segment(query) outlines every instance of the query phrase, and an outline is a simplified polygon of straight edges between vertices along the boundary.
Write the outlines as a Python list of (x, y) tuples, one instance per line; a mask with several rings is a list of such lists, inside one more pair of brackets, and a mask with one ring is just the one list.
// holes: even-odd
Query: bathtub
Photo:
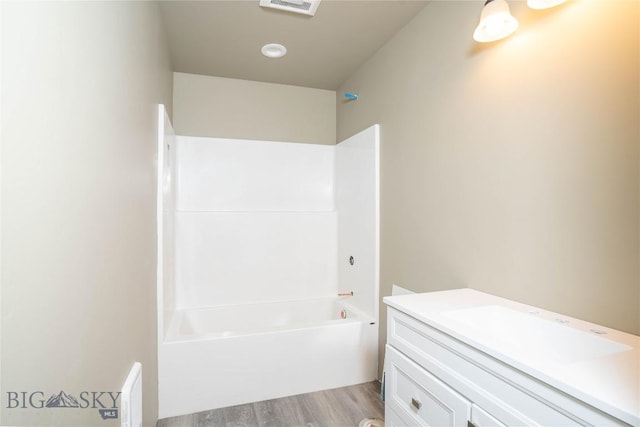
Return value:
[(163, 418), (230, 406), (372, 381), (377, 378), (377, 361), (378, 327), (376, 322), (349, 304), (349, 299), (332, 297), (300, 300), (267, 302), (173, 311), (165, 322), (167, 326), (164, 339), (159, 346), (158, 358), (159, 370), (159, 417)]

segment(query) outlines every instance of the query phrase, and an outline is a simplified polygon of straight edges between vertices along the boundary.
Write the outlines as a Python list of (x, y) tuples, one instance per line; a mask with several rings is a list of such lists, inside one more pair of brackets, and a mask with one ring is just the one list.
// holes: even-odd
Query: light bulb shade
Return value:
[(527, 4), (529, 8), (534, 9), (545, 9), (554, 7), (565, 2), (567, 0), (527, 0)]
[(481, 13), (480, 22), (473, 35), (474, 39), (479, 42), (492, 42), (506, 37), (513, 33), (518, 27), (518, 21), (511, 15), (509, 7), (505, 0), (488, 0), (485, 4)]
[(285, 55), (287, 51), (286, 47), (280, 44), (274, 43), (264, 45), (261, 49), (263, 55), (269, 58), (279, 58)]

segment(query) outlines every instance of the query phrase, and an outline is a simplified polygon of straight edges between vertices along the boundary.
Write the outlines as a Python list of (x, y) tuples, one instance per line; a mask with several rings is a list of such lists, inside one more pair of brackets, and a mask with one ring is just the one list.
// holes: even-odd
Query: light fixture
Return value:
[(487, 0), (482, 10), (479, 24), (474, 33), (473, 38), (479, 42), (489, 42), (498, 40), (506, 37), (513, 33), (518, 27), (518, 21), (511, 15), (509, 7), (505, 0)]
[(267, 57), (272, 58), (279, 58), (283, 56), (287, 53), (287, 49), (283, 45), (274, 43), (270, 43), (263, 46), (261, 49), (262, 54)]
[(527, 0), (527, 4), (529, 8), (534, 9), (545, 9), (554, 7), (565, 2), (567, 0)]

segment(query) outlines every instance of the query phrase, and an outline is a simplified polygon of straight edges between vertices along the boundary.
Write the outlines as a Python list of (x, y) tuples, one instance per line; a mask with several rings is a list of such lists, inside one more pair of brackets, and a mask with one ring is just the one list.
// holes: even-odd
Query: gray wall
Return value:
[(174, 117), (173, 124), (177, 135), (214, 137), (328, 144), (335, 144), (335, 133), (336, 111), (334, 91), (277, 84), (180, 73), (174, 73)]
[(171, 104), (172, 77), (165, 36), (155, 2), (3, 2), (2, 7), (2, 344), (2, 425), (117, 426), (121, 421), (103, 421), (95, 409), (7, 409), (7, 391), (44, 391), (46, 398), (62, 390), (77, 397), (81, 391), (119, 391), (134, 360), (143, 364), (145, 426), (155, 425), (157, 414), (157, 380), (155, 246), (156, 103)]
[(520, 20), (520, 30), (511, 38), (484, 47), (473, 42), (472, 35), (481, 11), (480, 2), (436, 1), (431, 3), (340, 87), (338, 93), (348, 91), (360, 94), (358, 102), (337, 102), (337, 141), (375, 123), (381, 124), (381, 295), (389, 295), (393, 283), (422, 292), (467, 286), (636, 334), (640, 333), (639, 220), (639, 157), (640, 129), (639, 4), (634, 1), (591, 2), (576, 1), (548, 11), (530, 11), (524, 2), (510, 2), (513, 14)]

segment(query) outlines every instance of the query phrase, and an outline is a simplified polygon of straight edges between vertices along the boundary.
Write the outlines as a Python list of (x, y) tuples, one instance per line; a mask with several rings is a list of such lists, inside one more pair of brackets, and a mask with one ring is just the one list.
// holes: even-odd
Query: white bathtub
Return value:
[(348, 304), (348, 299), (316, 298), (303, 300), (247, 304), (188, 310), (176, 310), (169, 319), (164, 341), (159, 345), (159, 417), (163, 418), (240, 404), (372, 381), (377, 378), (377, 354), (378, 324)]

